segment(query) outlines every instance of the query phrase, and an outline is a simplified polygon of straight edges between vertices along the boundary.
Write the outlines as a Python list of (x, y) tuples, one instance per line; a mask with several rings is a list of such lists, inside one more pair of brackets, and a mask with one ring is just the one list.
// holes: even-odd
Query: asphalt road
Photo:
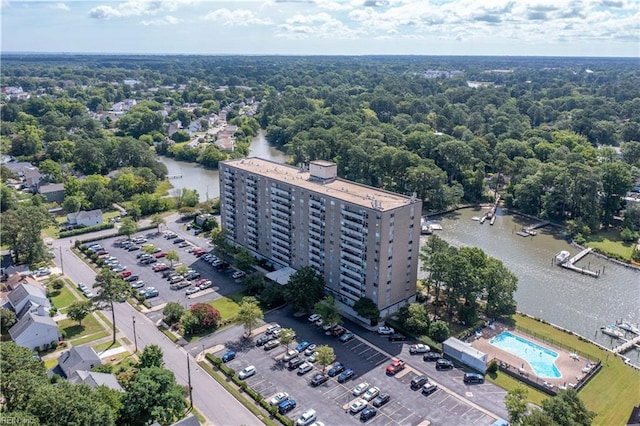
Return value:
[[(187, 385), (188, 381), (187, 372), (187, 362), (191, 362), (191, 384), (193, 388), (193, 397), (195, 408), (207, 418), (207, 424), (216, 425), (258, 425), (262, 424), (256, 417), (233, 397), (220, 385), (196, 364), (194, 360), (185, 349), (174, 344), (154, 326), (153, 322), (144, 315), (136, 310), (127, 303), (120, 303), (115, 306), (116, 320), (116, 326), (130, 341), (134, 343), (133, 320), (135, 318), (138, 347), (140, 351), (145, 345), (154, 344), (160, 346), (164, 354), (165, 366), (174, 373), (179, 384)], [(76, 283), (81, 281), (90, 286), (94, 281), (95, 273), (70, 250), (70, 239), (54, 240), (51, 246), (56, 256), (53, 261), (63, 269), (66, 276)], [(106, 317), (111, 319), (111, 312), (105, 312)], [(179, 234), (188, 235), (184, 231)], [(179, 224), (175, 230), (179, 230)]]

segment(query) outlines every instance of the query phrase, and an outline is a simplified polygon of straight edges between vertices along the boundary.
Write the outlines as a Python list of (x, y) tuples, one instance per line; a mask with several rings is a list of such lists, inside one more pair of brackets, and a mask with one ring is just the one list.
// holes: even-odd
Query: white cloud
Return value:
[(144, 16), (155, 15), (159, 13), (176, 11), (179, 7), (192, 5), (199, 2), (199, 0), (129, 0), (118, 3), (114, 6), (108, 5), (101, 5), (91, 9), (89, 12), (89, 17), (97, 19), (106, 19), (127, 17), (136, 16)]
[(329, 38), (343, 39), (348, 38), (356, 38), (358, 35), (358, 31), (352, 29), (339, 20), (324, 12), (316, 14), (310, 15), (297, 14), (287, 19), (285, 23), (278, 26), (279, 31), (278, 35), (282, 37), (290, 37), (297, 38), (306, 37)]
[(256, 16), (253, 11), (246, 9), (241, 9), (231, 10), (223, 8), (211, 12), (204, 16), (203, 19), (218, 22), (228, 26), (237, 26), (260, 25), (271, 25), (274, 23), (268, 19), (263, 19)]
[(177, 24), (182, 21), (182, 20), (173, 16), (168, 15), (163, 18), (150, 20), (144, 20), (140, 22), (145, 26), (150, 26), (169, 25), (173, 25)]

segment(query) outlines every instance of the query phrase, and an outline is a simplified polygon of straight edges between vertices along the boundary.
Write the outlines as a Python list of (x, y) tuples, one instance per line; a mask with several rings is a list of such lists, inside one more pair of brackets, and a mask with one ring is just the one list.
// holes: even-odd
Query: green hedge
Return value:
[(63, 231), (59, 233), (59, 237), (62, 238), (71, 237), (77, 235), (98, 231), (106, 229), (110, 229), (114, 228), (115, 224), (113, 223), (105, 223), (96, 226), (86, 227), (80, 228), (68, 231)]

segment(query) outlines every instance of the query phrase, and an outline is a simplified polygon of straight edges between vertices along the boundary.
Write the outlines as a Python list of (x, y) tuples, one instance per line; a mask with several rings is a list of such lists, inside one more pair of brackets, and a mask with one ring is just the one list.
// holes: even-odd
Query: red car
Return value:
[(167, 256), (167, 252), (162, 251), (162, 252), (157, 253), (155, 254), (155, 258), (162, 258)]
[(199, 248), (192, 251), (192, 254), (197, 255), (195, 256), (199, 257), (205, 254), (207, 252), (204, 249), (200, 248)]
[(165, 270), (169, 269), (169, 266), (161, 263), (156, 265), (152, 268), (154, 272), (164, 271)]
[(128, 277), (133, 274), (132, 273), (132, 272), (128, 270), (122, 271), (120, 275), (124, 278)]

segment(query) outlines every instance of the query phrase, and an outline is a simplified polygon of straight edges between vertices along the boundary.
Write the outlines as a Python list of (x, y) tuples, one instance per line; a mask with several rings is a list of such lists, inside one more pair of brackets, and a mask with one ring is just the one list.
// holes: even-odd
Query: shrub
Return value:
[(58, 342), (57, 340), (53, 340), (50, 345), (52, 349), (54, 349), (55, 350), (58, 346)]
[(68, 231), (64, 231), (59, 233), (59, 237), (62, 238), (72, 237), (73, 236), (82, 234), (101, 230), (114, 228), (115, 224), (110, 222), (108, 223), (104, 223), (100, 225), (90, 227), (86, 227), (72, 230)]
[(61, 290), (64, 286), (64, 281), (61, 279), (55, 279), (50, 283), (51, 287), (55, 290)]
[(495, 374), (498, 370), (498, 364), (494, 358), (489, 364), (487, 370), (487, 372), (491, 374)]

